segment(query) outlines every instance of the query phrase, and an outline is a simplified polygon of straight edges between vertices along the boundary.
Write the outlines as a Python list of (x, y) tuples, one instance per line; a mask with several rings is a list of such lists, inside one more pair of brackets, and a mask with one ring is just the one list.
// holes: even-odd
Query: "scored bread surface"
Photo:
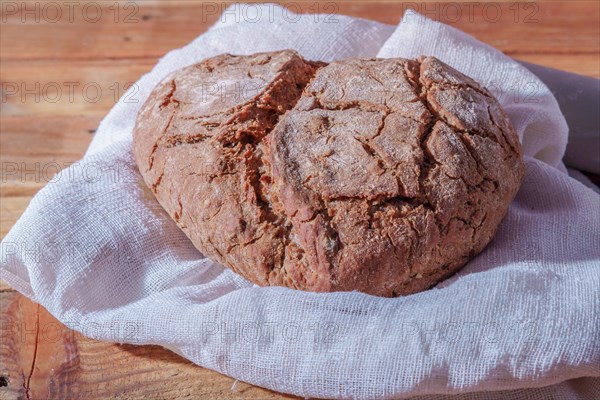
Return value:
[(479, 84), (431, 56), (416, 60), (394, 59), (348, 59), (327, 64), (307, 61), (291, 50), (245, 56), (221, 55), (172, 73), (156, 87), (140, 111), (133, 134), (133, 153), (145, 182), (168, 213), (202, 253), (260, 285), (279, 285), (320, 292), (355, 290), (382, 296), (404, 295), (424, 290), (455, 272), (489, 243), (519, 186), (524, 172), (519, 139), (497, 100)]

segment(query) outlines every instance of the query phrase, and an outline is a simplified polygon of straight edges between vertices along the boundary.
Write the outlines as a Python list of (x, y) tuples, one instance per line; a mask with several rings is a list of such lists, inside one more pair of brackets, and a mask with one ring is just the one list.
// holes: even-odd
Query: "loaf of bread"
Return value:
[(143, 178), (162, 206), (202, 253), (259, 285), (279, 285), (297, 289), (322, 292), (355, 290), (379, 296), (399, 296), (425, 290), (458, 270), (490, 242), (521, 182), (524, 169), (519, 139), (497, 100), (481, 85), (435, 58), (405, 59), (346, 59), (327, 64), (305, 60), (292, 50), (243, 56), (221, 55), (174, 72), (158, 84), (140, 111), (133, 134), (133, 152)]

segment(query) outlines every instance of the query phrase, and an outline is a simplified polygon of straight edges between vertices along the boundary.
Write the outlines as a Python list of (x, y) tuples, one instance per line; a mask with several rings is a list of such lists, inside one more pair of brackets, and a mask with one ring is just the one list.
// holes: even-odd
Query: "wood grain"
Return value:
[(4, 60), (0, 66), (0, 74), (2, 78), (2, 106), (0, 116), (25, 116), (29, 115), (42, 116), (92, 116), (103, 117), (118, 101), (139, 102), (139, 97), (135, 92), (122, 99), (127, 89), (152, 68), (155, 63), (155, 59), (140, 59), (133, 63), (129, 60), (42, 60), (26, 61)]
[(0, 399), (44, 398), (93, 399), (109, 398), (113, 399), (178, 398), (224, 399), (296, 399), (296, 397), (279, 394), (234, 380), (207, 369), (200, 368), (181, 357), (159, 346), (144, 346), (124, 345), (95, 341), (68, 329), (43, 308), (15, 292), (2, 292), (0, 296), (0, 320), (2, 328), (0, 346), (0, 381), (8, 382), (6, 387), (0, 387)]
[[(122, 1), (115, 7), (114, 1), (78, 1), (71, 19), (63, 6), (62, 17), (53, 23), (49, 4), (63, 2), (46, 1), (1, 1), (0, 76), (2, 102), (0, 106), (0, 155), (2, 170), (0, 185), (0, 235), (3, 239), (33, 197), (58, 171), (81, 158), (102, 118), (115, 103), (127, 84), (135, 81), (155, 64), (158, 58), (170, 50), (185, 45), (208, 28), (230, 2), (172, 1)], [(171, 352), (156, 346), (121, 345), (94, 341), (66, 328), (46, 311), (0, 282), (0, 399), (36, 398), (106, 398), (129, 399), (155, 398), (258, 399), (291, 398), (241, 383), (232, 391), (233, 379), (194, 365)], [(396, 24), (405, 10), (411, 8), (462, 30), (518, 59), (595, 77), (600, 77), (600, 6), (596, 1), (559, 1), (528, 3), (504, 1), (487, 6), (482, 2), (464, 2), (324, 1), (307, 1), (282, 3), (295, 11), (328, 13), (332, 12)], [(100, 4), (102, 17), (95, 21), (95, 6)], [(23, 7), (34, 11), (23, 18)], [(101, 94), (96, 99), (95, 88), (100, 88)], [(50, 14), (43, 15), (45, 6)]]
[(520, 53), (514, 56), (515, 59), (558, 69), (596, 78), (600, 78), (600, 53), (596, 54), (570, 54), (566, 56), (562, 56), (554, 54), (538, 53)]
[(3, 238), (19, 216), (21, 212), (13, 212), (13, 203), (26, 204), (35, 193), (49, 182), (54, 179), (57, 172), (78, 161), (84, 153), (102, 116), (73, 116), (69, 117), (39, 114), (31, 116), (5, 116), (1, 117), (2, 134), (0, 135), (1, 163), (0, 197), (2, 201), (2, 214), (0, 226), (0, 233)]
[[(206, 29), (219, 18), (218, 13), (225, 10), (230, 1), (208, 2), (193, 1), (169, 1), (168, 8), (163, 2), (151, 1), (120, 2), (120, 7), (115, 7), (113, 2), (81, 2), (73, 8), (72, 19), (67, 18), (68, 9), (63, 7), (62, 16), (57, 23), (50, 23), (55, 14), (48, 13), (48, 18), (44, 18), (41, 6), (37, 23), (34, 14), (23, 16), (20, 10), (3, 12), (3, 34), (0, 40), (4, 59), (19, 60), (48, 59), (122, 59), (157, 58), (173, 48), (181, 47)], [(597, 54), (600, 49), (598, 41), (598, 8), (593, 2), (585, 0), (518, 3), (511, 1), (493, 2), (487, 6), (482, 2), (442, 2), (421, 1), (404, 3), (391, 1), (370, 2), (366, 1), (306, 1), (280, 2), (292, 10), (304, 12), (336, 13), (376, 20), (390, 24), (397, 24), (406, 9), (413, 8), (430, 17), (463, 30), (509, 54), (528, 53), (579, 54)], [(86, 3), (101, 4), (100, 18), (96, 21), (96, 7), (85, 8)], [(34, 10), (34, 2), (24, 2), (28, 10)], [(23, 42), (30, 44), (27, 51), (23, 51)]]

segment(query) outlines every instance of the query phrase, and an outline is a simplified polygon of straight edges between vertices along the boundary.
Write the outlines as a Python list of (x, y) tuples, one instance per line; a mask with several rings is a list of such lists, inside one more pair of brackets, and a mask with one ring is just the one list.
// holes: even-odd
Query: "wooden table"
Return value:
[[(76, 2), (73, 6), (63, 2), (14, 2), (2, 0), (0, 41), (2, 94), (0, 143), (2, 164), (0, 236), (5, 236), (38, 190), (43, 187), (56, 171), (79, 159), (88, 145), (99, 122), (127, 87), (155, 64), (158, 58), (170, 50), (186, 44), (216, 21), (225, 3), (204, 3), (197, 1), (141, 1), (116, 3), (112, 1)], [(169, 351), (156, 346), (123, 345), (94, 341), (67, 329), (40, 306), (33, 303), (1, 282), (0, 399), (33, 398), (177, 398), (181, 397), (251, 399), (292, 398), (239, 382), (232, 391), (233, 379), (194, 365)], [(463, 3), (411, 3), (418, 11), (459, 28), (519, 59), (600, 78), (600, 9), (597, 1), (558, 1), (554, 2), (521, 3), (505, 2), (473, 7)], [(304, 12), (334, 12), (396, 24), (407, 6), (396, 2), (309, 2), (294, 2), (293, 7)], [(59, 16), (56, 5), (62, 9)]]

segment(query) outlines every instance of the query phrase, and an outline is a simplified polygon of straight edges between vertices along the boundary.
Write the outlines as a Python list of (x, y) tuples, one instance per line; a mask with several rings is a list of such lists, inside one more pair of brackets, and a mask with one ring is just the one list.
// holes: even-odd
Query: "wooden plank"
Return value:
[[(216, 18), (208, 19), (201, 16), (201, 7), (196, 6), (191, 2), (175, 2), (165, 8), (165, 3), (153, 1), (79, 1), (74, 5), (70, 5), (66, 2), (55, 2), (60, 6), (58, 11), (52, 7), (47, 7), (45, 12), (43, 7), (52, 2), (19, 2), (12, 2), (16, 7), (3, 6), (3, 33), (0, 42), (4, 59), (19, 59), (24, 60), (41, 59), (135, 59), (145, 57), (157, 58), (173, 48), (181, 47), (210, 26)], [(23, 50), (22, 43), (28, 43), (27, 51)]]
[[(4, 197), (3, 186), (0, 186), (0, 207), (1, 211), (0, 216), (0, 240), (3, 240), (8, 232), (22, 215), (31, 200), (32, 195), (27, 194), (19, 196), (9, 197)], [(0, 293), (8, 291), (13, 291), (15, 290), (2, 280), (0, 280)], [(0, 358), (0, 364), (2, 364), (1, 357)], [(37, 187), (35, 191), (40, 190)]]
[[(25, 210), (31, 199), (31, 196), (24, 196), (22, 197), (18, 197), (6, 198), (0, 197), (1, 210), (0, 217), (0, 240), (3, 240), (8, 232), (20, 217)], [(1, 279), (0, 281), (0, 293), (10, 291), (14, 291), (14, 289)], [(1, 356), (0, 358), (0, 364), (2, 363)]]
[[(2, 95), (0, 111), (0, 123), (3, 133), (7, 128), (12, 130), (11, 122), (4, 118), (15, 116), (56, 117), (57, 122), (61, 116), (83, 116), (94, 117), (97, 122), (119, 101), (138, 102), (142, 100), (134, 93), (122, 98), (127, 88), (153, 67), (154, 60), (147, 59), (134, 63), (124, 60), (113, 61), (101, 60), (73, 61), (69, 60), (5, 61), (0, 66), (0, 74), (2, 78)], [(527, 61), (593, 77), (600, 77), (600, 53), (592, 54), (574, 54), (567, 57), (554, 54), (532, 53), (519, 53), (517, 58)], [(31, 124), (39, 124), (35, 119), (30, 119), (23, 126), (22, 132)]]
[[(24, 115), (28, 114), (57, 115), (104, 115), (117, 101), (129, 86), (154, 66), (154, 60), (147, 59), (133, 63), (121, 60), (117, 61), (96, 60), (76, 61), (64, 60), (46, 61), (4, 61), (0, 67), (0, 74), (2, 78), (2, 104), (0, 115)], [(554, 54), (520, 52), (515, 58), (572, 72), (590, 76), (598, 76), (600, 72), (600, 54), (573, 54), (565, 57)], [(138, 101), (138, 97), (134, 94), (127, 97), (126, 101)], [(97, 92), (96, 87), (101, 88)]]
[[(127, 60), (109, 60), (75, 61), (69, 60), (7, 61), (3, 59), (0, 69), (2, 94), (0, 116), (30, 115), (41, 116), (73, 116), (82, 115), (102, 117), (115, 105), (130, 86), (153, 67), (155, 60), (147, 59), (134, 62)], [(139, 102), (140, 100), (135, 93), (120, 101)]]
[(296, 399), (296, 397), (279, 394), (240, 382), (232, 389), (235, 380), (204, 368), (200, 368), (179, 356), (159, 346), (145, 346), (123, 345), (101, 342), (87, 338), (65, 327), (42, 307), (35, 304), (16, 292), (0, 293), (1, 340), (0, 345), (0, 382), (5, 382), (6, 386), (0, 386), (0, 399), (42, 398), (115, 399), (145, 399), (150, 398), (173, 399), (186, 397), (204, 399)]
[[(31, 199), (31, 196), (18, 196), (8, 198), (4, 197), (0, 198), (2, 205), (2, 212), (0, 215), (0, 238), (4, 238), (8, 232), (20, 217), (25, 210)], [(0, 290), (4, 289), (2, 286)]]
[[(58, 14), (49, 9), (44, 14), (44, 2), (3, 2), (17, 5), (16, 9), (3, 10), (3, 33), (0, 38), (3, 60), (68, 59), (122, 59), (157, 58), (170, 50), (184, 45), (203, 32), (219, 18), (218, 14), (231, 2), (192, 1), (169, 2), (168, 7), (162, 2), (121, 2), (116, 7), (112, 1), (91, 3), (101, 5), (101, 18), (96, 21), (96, 6), (86, 7), (86, 2), (78, 2), (71, 15), (66, 5), (56, 23), (51, 23)], [(481, 2), (412, 2), (318, 1), (309, 0), (296, 2), (280, 2), (291, 9), (307, 13), (337, 13), (377, 20), (385, 23), (396, 24), (407, 8), (412, 8), (432, 18), (449, 24), (463, 30), (509, 54), (533, 53), (578, 54), (597, 54), (600, 50), (600, 44), (597, 39), (600, 34), (600, 7), (597, 2), (584, 0), (523, 2), (505, 1), (488, 4)], [(248, 11), (246, 19), (251, 19), (253, 14)], [(26, 52), (21, 43), (28, 43)], [(35, 4), (40, 5), (36, 16)], [(34, 12), (25, 13), (26, 9)]]
[(35, 350), (37, 346), (37, 332), (34, 328), (38, 319), (37, 305), (26, 301), (17, 301), (24, 296), (14, 292), (2, 292), (0, 296), (0, 330), (0, 360), (0, 381), (3, 385), (0, 389), (0, 396), (4, 399), (21, 399), (27, 397), (27, 387), (32, 371)]
[[(78, 160), (84, 153), (102, 117), (89, 116), (74, 116), (67, 118), (60, 116), (43, 116), (39, 115), (34, 117), (24, 116), (18, 116), (4, 117), (0, 120), (2, 125), (2, 134), (0, 138), (0, 147), (2, 147), (2, 163), (31, 163), (33, 172), (33, 163), (55, 163), (62, 165)], [(12, 174), (3, 173), (3, 179), (10, 179)], [(48, 168), (48, 176), (52, 171)], [(36, 172), (33, 176), (41, 175)]]
[(596, 54), (573, 54), (566, 56), (558, 56), (555, 54), (533, 53), (520, 53), (514, 57), (517, 59), (528, 62), (574, 73), (599, 79), (600, 77), (600, 53)]
[(68, 118), (57, 116), (2, 116), (0, 120), (2, 131), (0, 137), (1, 159), (0, 190), (0, 198), (2, 202), (2, 215), (0, 221), (0, 233), (3, 238), (10, 228), (23, 211), (33, 195), (55, 177), (56, 173), (81, 159), (91, 140), (101, 117), (79, 117), (75, 116)]
[(447, 24), (466, 32), (508, 54), (535, 53), (573, 54), (586, 53), (597, 54), (600, 50), (600, 44), (597, 39), (600, 33), (600, 5), (586, 0), (517, 2), (509, 0), (496, 2), (456, 2), (452, 1), (376, 2), (369, 4), (362, 2), (340, 2), (339, 10), (346, 14), (371, 19), (394, 25), (398, 22), (406, 9), (410, 8), (430, 18)]

